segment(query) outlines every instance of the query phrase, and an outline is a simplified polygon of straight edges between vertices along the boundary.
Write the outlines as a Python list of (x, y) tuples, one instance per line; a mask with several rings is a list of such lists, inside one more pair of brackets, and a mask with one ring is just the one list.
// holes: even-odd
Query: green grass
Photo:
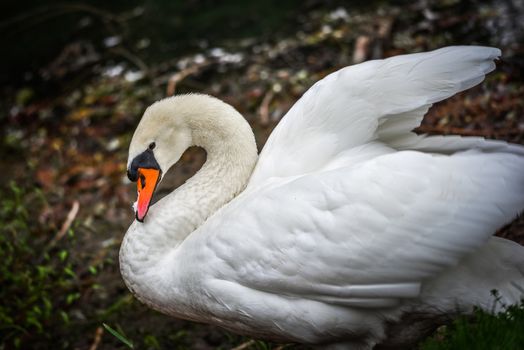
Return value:
[(132, 341), (131, 341), (125, 336), (120, 332), (114, 329), (105, 323), (102, 323), (103, 327), (111, 334), (119, 340), (129, 348), (132, 349), (134, 348)]
[(503, 306), (503, 311), (496, 314), (483, 311), (479, 309), (475, 310), (474, 315), (470, 317), (463, 316), (458, 318), (449, 326), (445, 326), (441, 327), (434, 336), (424, 341), (420, 347), (421, 350), (444, 350), (465, 349), (488, 350), (511, 350), (524, 349), (524, 299), (519, 305)]
[[(66, 329), (70, 322), (69, 310), (77, 301), (80, 295), (76, 276), (72, 267), (66, 250), (50, 247), (48, 237), (53, 237), (53, 232), (39, 223), (37, 211), (47, 204), (39, 190), (35, 189), (29, 193), (12, 183), (7, 189), (0, 190), (0, 256), (3, 260), (0, 264), (0, 332), (0, 348), (25, 348), (38, 342), (46, 342), (57, 336), (56, 331)], [(73, 240), (73, 232), (71, 231), (62, 240)]]

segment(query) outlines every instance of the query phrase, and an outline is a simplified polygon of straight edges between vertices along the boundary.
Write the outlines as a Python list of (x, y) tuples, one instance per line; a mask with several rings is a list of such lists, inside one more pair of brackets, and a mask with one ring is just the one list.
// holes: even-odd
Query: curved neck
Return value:
[(167, 247), (163, 246), (168, 250), (178, 245), (192, 232), (197, 228), (210, 216), (240, 193), (246, 186), (257, 159), (256, 149), (253, 144), (242, 142), (237, 138), (229, 138), (214, 144), (195, 142), (195, 146), (199, 146), (205, 149), (207, 153), (207, 160), (200, 170), (184, 184), (164, 198), (151, 208), (146, 227), (150, 226), (160, 236), (164, 235), (168, 237), (169, 243)]
[(257, 150), (253, 134), (249, 125), (238, 112), (231, 108), (226, 115), (215, 118), (212, 124), (197, 118), (196, 123), (192, 128), (193, 144), (204, 148), (207, 153), (207, 160), (200, 170), (184, 184), (151, 207), (144, 223), (134, 222), (128, 230), (121, 247), (120, 256), (121, 271), (127, 285), (139, 299), (157, 309), (161, 309), (162, 287), (175, 283), (173, 274), (165, 269), (177, 270), (181, 266), (164, 266), (170, 254), (175, 252), (180, 243), (210, 216), (240, 193), (246, 186), (257, 159)]

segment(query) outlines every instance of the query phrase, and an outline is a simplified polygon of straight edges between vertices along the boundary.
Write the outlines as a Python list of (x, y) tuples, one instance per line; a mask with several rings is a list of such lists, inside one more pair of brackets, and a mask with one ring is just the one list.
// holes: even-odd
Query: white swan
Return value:
[[(431, 104), (480, 83), (495, 66), (493, 60), (500, 55), (499, 49), (483, 47), (448, 47), (439, 50), (372, 61), (339, 70), (316, 83), (289, 111), (270, 137), (258, 159), (253, 134), (248, 124), (234, 108), (212, 97), (197, 94), (177, 96), (158, 101), (147, 109), (130, 143), (128, 169), (130, 178), (138, 181), (139, 194), (136, 218), (126, 234), (120, 252), (121, 273), (129, 289), (143, 302), (161, 312), (181, 318), (219, 325), (234, 332), (277, 341), (332, 345), (344, 348), (370, 348), (385, 338), (388, 328), (401, 318), (410, 320), (396, 338), (420, 335), (421, 322), (408, 316), (415, 313), (429, 318), (471, 310), (473, 305), (490, 308), (493, 302), (490, 290), (497, 289), (505, 303), (516, 303), (524, 290), (524, 247), (491, 235), (524, 209), (524, 147), (473, 137), (446, 136), (420, 137), (410, 131), (418, 125)], [(178, 160), (184, 151), (194, 144), (207, 150), (207, 162), (190, 180), (147, 210), (158, 179)]]

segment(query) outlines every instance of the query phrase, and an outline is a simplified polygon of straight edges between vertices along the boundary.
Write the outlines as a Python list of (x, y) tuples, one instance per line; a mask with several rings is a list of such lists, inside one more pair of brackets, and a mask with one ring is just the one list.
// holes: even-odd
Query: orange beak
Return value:
[(136, 210), (136, 219), (142, 223), (148, 211), (151, 201), (153, 194), (160, 179), (160, 171), (156, 169), (144, 168), (138, 168), (137, 194), (138, 194)]

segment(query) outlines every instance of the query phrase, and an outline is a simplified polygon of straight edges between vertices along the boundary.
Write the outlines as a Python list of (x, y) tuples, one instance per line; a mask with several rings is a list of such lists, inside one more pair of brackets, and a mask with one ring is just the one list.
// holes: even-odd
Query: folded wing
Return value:
[(494, 232), (524, 209), (524, 147), (476, 138), (418, 136), (411, 132), (421, 121), (431, 104), (477, 84), (494, 68), (493, 60), (501, 54), (498, 49), (482, 47), (449, 47), (431, 52), (401, 56), (369, 62), (339, 70), (315, 84), (290, 110), (272, 134), (262, 152), (247, 190), (205, 223), (207, 236), (202, 238), (215, 260), (211, 263), (213, 276), (251, 288), (290, 297), (307, 298), (333, 304), (362, 307), (385, 307), (394, 305), (403, 299), (416, 297), (423, 282), (455, 264), (487, 242)]
[(244, 286), (281, 295), (296, 296), (337, 304), (364, 307), (392, 306), (401, 299), (417, 297), (420, 285), (425, 279), (435, 276), (484, 244), (494, 232), (524, 209), (524, 157), (513, 153), (468, 151), (447, 156), (408, 151), (395, 151), (364, 162), (350, 169), (344, 168), (309, 174), (288, 182), (248, 193), (224, 208), (219, 220), (210, 219), (206, 224), (213, 235), (207, 242), (218, 260), (212, 265), (217, 267), (216, 276), (234, 280)]

